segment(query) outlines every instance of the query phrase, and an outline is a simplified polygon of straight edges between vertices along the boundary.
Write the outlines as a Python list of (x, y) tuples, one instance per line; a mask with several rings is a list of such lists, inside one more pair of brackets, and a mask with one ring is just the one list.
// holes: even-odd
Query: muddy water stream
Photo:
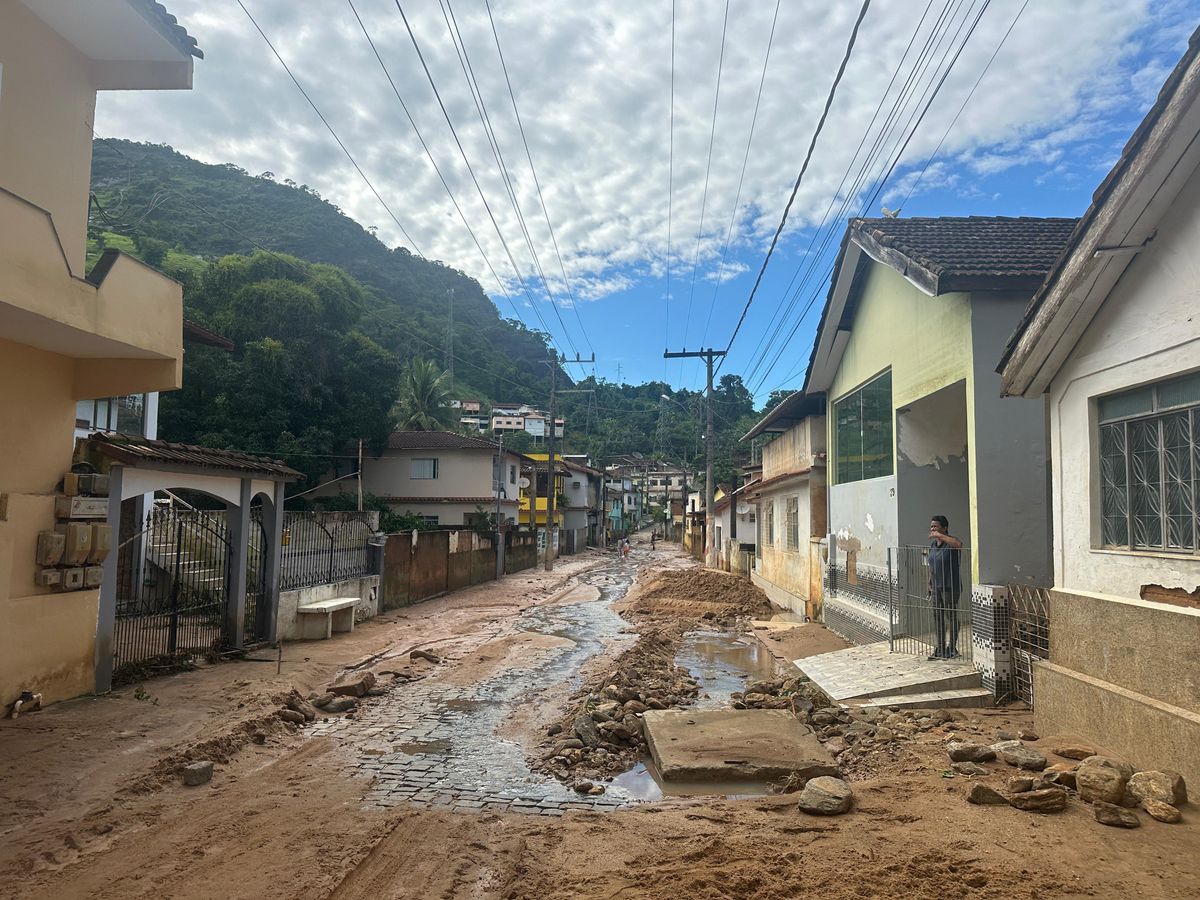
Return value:
[[(522, 705), (547, 688), (565, 683), (576, 689), (583, 664), (601, 652), (633, 643), (628, 623), (612, 611), (612, 603), (624, 597), (632, 583), (635, 566), (615, 560), (581, 576), (579, 581), (595, 590), (571, 592), (556, 602), (529, 608), (514, 624), (518, 631), (562, 638), (532, 660), (461, 687), (430, 679), (413, 683), (364, 705), (353, 718), (327, 720), (312, 727), (314, 733), (331, 735), (350, 746), (358, 774), (373, 778), (368, 800), (384, 806), (412, 803), (470, 809), (499, 809), (554, 814), (570, 808), (611, 808), (664, 795), (653, 774), (642, 765), (610, 782), (604, 795), (584, 798), (556, 780), (528, 769), (521, 744), (497, 736), (503, 723)], [(752, 638), (709, 629), (688, 635), (680, 648), (676, 663), (687, 668), (700, 685), (700, 706), (721, 706), (749, 680), (771, 677), (774, 670), (770, 654)], [(709, 786), (708, 793), (726, 793), (720, 786)]]

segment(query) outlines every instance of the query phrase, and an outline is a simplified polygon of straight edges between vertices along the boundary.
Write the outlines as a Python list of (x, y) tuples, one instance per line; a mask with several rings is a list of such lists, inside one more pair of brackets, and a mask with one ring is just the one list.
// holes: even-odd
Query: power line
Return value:
[(284, 60), (261, 27), (241, 0), (236, 0), (242, 9), (289, 77), (328, 130), (360, 176), (419, 256), (424, 255), (398, 218), (356, 161), (337, 133)]
[(811, 160), (813, 152), (852, 52), (862, 22), (869, 8), (871, 0), (864, 0), (850, 36), (847, 47), (814, 132), (803, 163), (781, 218), (749, 296), (733, 332), (726, 346), (727, 351), (731, 346), (739, 331), (761, 282), (784, 227), (805, 173)]
[(522, 140), (541, 206), (559, 265), (565, 286), (585, 341), (590, 351), (594, 351), (578, 309), (578, 303), (567, 274), (554, 228), (549, 214), (523, 125), (496, 27), (489, 2), (485, 0), (485, 6), (487, 10), (493, 36), (515, 117)]
[(399, 0), (395, 0), (395, 5), (401, 17), (433, 93), (473, 183), (488, 214), (490, 220), (516, 276), (530, 302), (531, 307), (543, 328), (553, 341), (552, 332), (546, 324), (524, 279), (479, 182), (443, 101), (439, 90), (424, 57), (418, 41)]
[(753, 140), (759, 110), (780, 7), (782, 0), (776, 0), (774, 12), (767, 43), (745, 151), (728, 227), (709, 310), (700, 345), (704, 345), (711, 322), (732, 237), (737, 218), (738, 207)]
[(374, 42), (352, 1), (346, 0), (382, 70), (418, 139), (427, 157), (467, 231), (500, 289), (508, 301), (517, 319), (522, 319), (513, 299), (507, 288), (494, 269), (475, 232), (472, 228), (447, 181), (431, 152), (424, 138)]
[(529, 252), (553, 310), (565, 337), (572, 350), (578, 356), (578, 351), (561, 315), (536, 251), (505, 160), (470, 59), (468, 51), (449, 0), (439, 0), (439, 5), (481, 124), (505, 186), (506, 192)]
[[(670, 344), (670, 306), (672, 298), (671, 291), (671, 251), (673, 204), (673, 157), (674, 113), (675, 51), (675, 0), (671, 0), (670, 47), (670, 91), (669, 114), (668, 224), (666, 262), (666, 284), (664, 324), (664, 347)], [(666, 382), (668, 361), (664, 358), (663, 369)]]
[[(712, 154), (714, 144), (726, 42), (730, 0), (726, 0), (725, 4), (714, 96), (713, 110), (707, 156), (700, 217), (695, 247), (693, 271), (689, 292), (687, 312), (684, 328), (681, 337), (686, 342), (693, 300), (706, 212), (707, 194), (711, 170)], [(684, 364), (681, 358), (680, 368), (681, 376)]]

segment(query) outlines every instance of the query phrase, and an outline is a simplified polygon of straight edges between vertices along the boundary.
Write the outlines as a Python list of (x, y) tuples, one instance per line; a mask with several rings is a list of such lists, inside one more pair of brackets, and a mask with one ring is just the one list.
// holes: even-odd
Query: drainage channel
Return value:
[[(528, 609), (515, 623), (517, 630), (564, 639), (537, 659), (464, 686), (429, 680), (412, 683), (363, 705), (353, 718), (323, 720), (310, 727), (310, 734), (332, 736), (353, 748), (355, 773), (373, 779), (366, 802), (383, 808), (403, 804), (444, 807), (465, 811), (500, 810), (555, 816), (571, 809), (610, 810), (656, 797), (656, 792), (639, 770), (614, 779), (602, 796), (581, 796), (555, 779), (529, 770), (520, 744), (497, 736), (501, 725), (527, 698), (545, 688), (566, 683), (577, 687), (580, 670), (586, 661), (609, 647), (632, 643), (627, 623), (612, 610), (611, 603), (624, 597), (633, 580), (634, 568), (617, 560), (583, 575), (580, 580), (598, 590), (598, 596), (571, 602), (569, 598)], [(701, 704), (721, 705), (749, 679), (771, 676), (770, 655), (756, 644), (722, 632), (706, 631), (688, 635), (677, 658), (701, 684)]]

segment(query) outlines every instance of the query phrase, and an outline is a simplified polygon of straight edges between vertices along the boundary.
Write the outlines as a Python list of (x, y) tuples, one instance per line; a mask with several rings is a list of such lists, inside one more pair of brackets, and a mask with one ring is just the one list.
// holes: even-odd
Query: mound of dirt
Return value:
[(774, 610), (765, 594), (753, 584), (737, 576), (702, 568), (688, 568), (659, 573), (619, 607), (628, 615), (660, 615), (683, 618), (701, 618), (720, 621), (729, 621), (741, 617), (769, 617)]
[(693, 703), (698, 693), (698, 686), (685, 669), (675, 666), (674, 659), (679, 640), (686, 629), (685, 623), (670, 623), (656, 626), (646, 626), (636, 642), (617, 659), (615, 668), (591, 677), (572, 697), (564, 717), (552, 727), (529, 761), (531, 768), (553, 776), (566, 783), (578, 782), (582, 779), (610, 776), (629, 769), (637, 762), (646, 745), (642, 727), (642, 715), (646, 710), (683, 707)]

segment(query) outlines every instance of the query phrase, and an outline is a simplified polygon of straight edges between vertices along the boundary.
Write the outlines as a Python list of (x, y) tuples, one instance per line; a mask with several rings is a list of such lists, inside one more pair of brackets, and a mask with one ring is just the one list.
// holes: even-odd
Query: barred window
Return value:
[(765, 527), (763, 544), (770, 546), (774, 544), (775, 522), (775, 501), (772, 499), (765, 502)]
[(788, 496), (786, 500), (786, 519), (785, 523), (786, 533), (786, 547), (790, 550), (799, 550), (799, 505), (797, 496)]
[(1200, 491), (1200, 372), (1098, 399), (1100, 442), (1101, 542), (1106, 547), (1131, 549), (1194, 552), (1200, 549), (1200, 524), (1197, 520)]

